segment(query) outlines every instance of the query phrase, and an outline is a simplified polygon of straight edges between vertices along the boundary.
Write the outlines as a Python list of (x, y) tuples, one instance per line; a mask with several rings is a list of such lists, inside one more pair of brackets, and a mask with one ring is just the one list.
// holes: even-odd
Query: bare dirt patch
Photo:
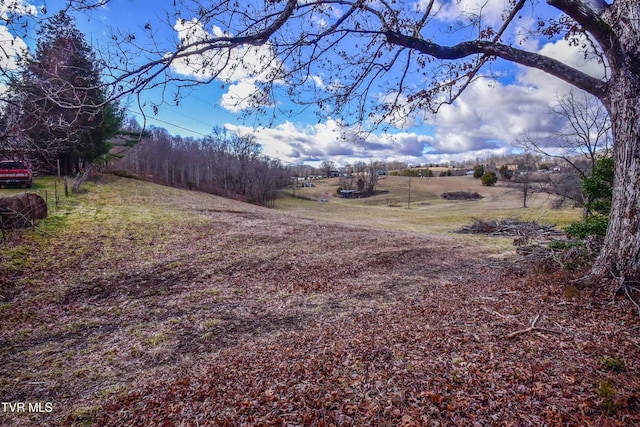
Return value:
[[(640, 420), (638, 366), (640, 325), (632, 307), (601, 290), (576, 287), (565, 273), (512, 268), (507, 257), (496, 263), (496, 254), (475, 241), (463, 244), (458, 236), (450, 238), (315, 221), (200, 194), (158, 187), (144, 182), (118, 179), (90, 189), (62, 233), (42, 239), (25, 239), (19, 247), (29, 247), (18, 270), (3, 254), (0, 294), (0, 356), (1, 360), (0, 393), (3, 401), (53, 402), (53, 413), (2, 413), (1, 425), (475, 425), (629, 425)], [(537, 316), (536, 328), (510, 337), (512, 333), (528, 328)], [(612, 370), (612, 359), (624, 367)]]

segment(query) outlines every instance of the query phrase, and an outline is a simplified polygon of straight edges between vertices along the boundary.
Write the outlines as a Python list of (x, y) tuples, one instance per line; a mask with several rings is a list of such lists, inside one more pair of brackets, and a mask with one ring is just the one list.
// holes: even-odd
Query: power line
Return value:
[(171, 112), (172, 114), (176, 114), (197, 122), (201, 123), (208, 126), (213, 127), (211, 124), (197, 118), (188, 115), (178, 111), (165, 106), (166, 107), (161, 107)]
[(169, 122), (158, 118), (153, 116), (149, 116), (138, 111), (130, 110), (132, 109), (127, 109), (128, 112), (141, 116), (145, 118), (145, 120), (152, 120), (177, 128), (193, 133), (199, 135), (206, 137), (210, 135), (204, 134), (200, 132), (172, 123)]

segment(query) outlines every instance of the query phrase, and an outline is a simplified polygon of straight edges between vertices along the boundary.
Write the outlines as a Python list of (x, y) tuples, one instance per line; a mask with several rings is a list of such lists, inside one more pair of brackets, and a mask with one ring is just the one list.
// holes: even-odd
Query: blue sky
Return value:
[[(437, 115), (418, 114), (416, 119), (407, 120), (414, 126), (403, 125), (368, 134), (365, 143), (357, 144), (341, 136), (339, 119), (329, 117), (319, 120), (312, 110), (299, 110), (282, 95), (276, 100), (280, 111), (292, 110), (293, 114), (277, 114), (267, 127), (261, 117), (243, 115), (239, 106), (233, 103), (253, 86), (248, 65), (222, 75), (211, 84), (200, 86), (182, 94), (179, 106), (161, 102), (156, 116), (150, 104), (160, 103), (163, 96), (171, 99), (171, 91), (151, 90), (142, 94), (142, 111), (138, 108), (136, 99), (128, 99), (130, 115), (142, 124), (146, 114), (146, 125), (166, 128), (173, 135), (200, 137), (211, 133), (213, 127), (224, 127), (241, 135), (252, 134), (262, 146), (265, 154), (279, 158), (286, 163), (312, 163), (328, 159), (342, 165), (360, 160), (398, 160), (416, 164), (481, 158), (495, 154), (503, 154), (518, 150), (517, 139), (525, 132), (548, 131), (553, 123), (548, 114), (548, 106), (556, 96), (566, 94), (571, 86), (541, 72), (496, 60), (492, 65), (492, 72), (501, 76), (498, 80), (479, 80), (467, 89), (454, 105), (442, 107)], [(114, 30), (131, 31), (137, 35), (135, 42), (146, 45), (144, 25), (151, 24), (155, 38), (168, 46), (176, 45), (192, 17), (187, 12), (180, 17), (168, 16), (163, 6), (174, 2), (163, 0), (145, 2), (129, 0), (111, 0), (107, 5), (89, 15), (77, 15), (77, 27), (84, 33), (88, 42), (99, 48), (107, 46), (109, 33)], [(552, 56), (596, 75), (602, 72), (597, 64), (585, 62), (581, 52), (571, 47), (563, 39), (550, 41), (531, 38), (519, 40), (524, 48)], [(456, 1), (440, 0), (441, 12), (439, 16), (441, 29), (451, 25), (460, 10), (473, 10), (481, 2), (484, 6), (483, 13), (487, 22), (498, 21), (504, 5), (504, 0), (460, 0)], [(49, 14), (55, 13), (63, 2), (22, 0), (24, 7), (45, 5)], [(187, 76), (192, 72), (186, 64), (177, 64), (174, 73)], [(524, 17), (515, 29), (532, 23)], [(420, 0), (413, 4), (406, 2), (405, 7), (420, 7)], [(215, 28), (201, 28), (206, 32), (222, 31)], [(514, 33), (507, 36), (517, 41), (518, 35)], [(0, 36), (7, 32), (0, 28)]]

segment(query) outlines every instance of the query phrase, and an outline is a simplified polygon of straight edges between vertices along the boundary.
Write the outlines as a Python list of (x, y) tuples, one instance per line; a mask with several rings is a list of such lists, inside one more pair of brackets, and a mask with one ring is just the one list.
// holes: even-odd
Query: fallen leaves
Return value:
[[(0, 356), (4, 362), (0, 385), (3, 400), (54, 399), (58, 411), (46, 420), (38, 415), (2, 419), (6, 425), (89, 424), (104, 426), (218, 425), (223, 426), (325, 426), (628, 425), (640, 421), (638, 365), (640, 351), (635, 310), (610, 306), (608, 298), (586, 288), (565, 298), (566, 275), (511, 269), (506, 261), (501, 268), (478, 261), (460, 240), (312, 221), (195, 193), (169, 190), (161, 205), (168, 216), (157, 216), (151, 227), (144, 218), (134, 218), (137, 225), (126, 228), (116, 213), (73, 234), (59, 237), (38, 248), (40, 257), (30, 260), (31, 268), (1, 289), (8, 306), (1, 310)], [(148, 184), (140, 183), (141, 189), (121, 201), (123, 208), (151, 209), (158, 201), (142, 193)], [(625, 369), (606, 369), (602, 361), (623, 360)], [(66, 241), (83, 242), (82, 250), (70, 247)], [(175, 194), (193, 198), (177, 203)]]

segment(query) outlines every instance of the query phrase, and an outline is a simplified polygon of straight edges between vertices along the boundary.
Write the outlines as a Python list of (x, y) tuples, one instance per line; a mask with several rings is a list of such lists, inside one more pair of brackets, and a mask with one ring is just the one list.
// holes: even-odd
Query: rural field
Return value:
[[(510, 218), (522, 221), (534, 221), (563, 228), (580, 218), (581, 212), (577, 209), (570, 209), (555, 210), (550, 208), (551, 196), (541, 193), (530, 194), (527, 201), (528, 209), (523, 209), (523, 197), (521, 189), (501, 183), (494, 187), (483, 187), (479, 180), (466, 176), (457, 177), (413, 178), (394, 176), (380, 177), (377, 195), (368, 198), (346, 200), (338, 198), (336, 190), (340, 185), (340, 178), (327, 179), (314, 182), (314, 187), (296, 189), (295, 195), (303, 199), (307, 199), (307, 204), (293, 198), (280, 199), (275, 207), (301, 216), (344, 223), (373, 226), (393, 230), (415, 231), (432, 234), (447, 234), (477, 219), (501, 219)], [(475, 201), (447, 201), (440, 197), (443, 192), (479, 192), (483, 198)], [(326, 204), (317, 200), (328, 200)]]
[[(278, 200), (272, 210), (202, 193), (159, 186), (147, 182), (102, 174), (82, 194), (54, 199), (54, 180), (42, 177), (33, 190), (47, 196), (51, 215), (34, 229), (12, 233), (0, 249), (0, 393), (2, 426), (537, 426), (628, 426), (640, 424), (640, 320), (633, 304), (613, 294), (610, 286), (587, 284), (579, 280), (583, 272), (567, 272), (551, 261), (539, 267), (515, 250), (512, 237), (492, 237), (451, 233), (476, 219), (514, 219), (563, 226), (580, 217), (579, 209), (551, 210), (548, 196), (535, 193), (524, 210), (519, 190), (500, 185), (488, 189), (469, 177), (411, 179), (411, 203), (408, 207), (408, 178), (386, 177), (380, 181), (378, 196), (346, 201), (334, 196), (339, 180), (324, 180)], [(444, 191), (477, 191), (485, 197), (477, 201), (444, 201), (439, 196)], [(0, 196), (24, 190), (0, 190)], [(21, 402), (27, 410), (12, 410)]]

